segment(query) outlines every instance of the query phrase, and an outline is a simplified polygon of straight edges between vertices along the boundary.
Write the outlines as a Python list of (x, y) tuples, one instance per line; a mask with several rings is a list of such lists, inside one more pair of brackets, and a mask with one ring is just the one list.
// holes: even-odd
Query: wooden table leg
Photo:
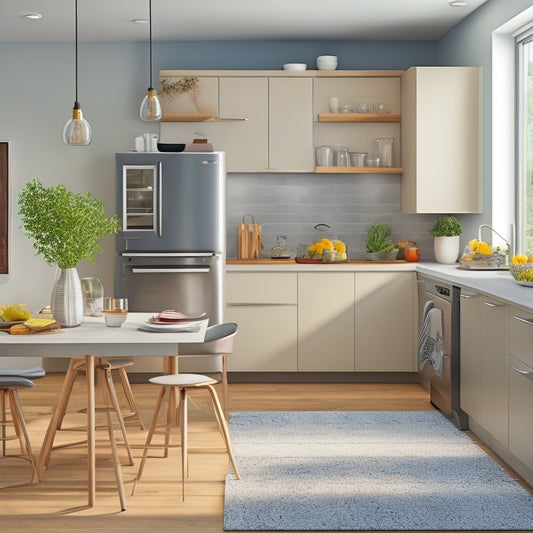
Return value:
[(87, 444), (88, 448), (87, 452), (88, 470), (88, 506), (93, 507), (95, 502), (96, 486), (95, 463), (96, 463), (95, 454), (95, 365), (95, 357), (90, 355), (85, 355), (86, 365), (87, 402)]
[(54, 411), (43, 441), (37, 464), (38, 473), (41, 475), (47, 467), (50, 457), (56, 433), (65, 410), (72, 387), (71, 382), (74, 378), (76, 373), (75, 366), (77, 363), (74, 357), (70, 361), (61, 390), (57, 405)]

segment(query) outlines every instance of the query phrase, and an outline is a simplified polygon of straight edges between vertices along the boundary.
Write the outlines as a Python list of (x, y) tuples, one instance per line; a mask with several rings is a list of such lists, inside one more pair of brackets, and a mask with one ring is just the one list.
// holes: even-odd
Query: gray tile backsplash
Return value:
[[(437, 215), (408, 215), (400, 213), (400, 175), (376, 174), (228, 174), (227, 187), (227, 258), (237, 258), (237, 228), (244, 214), (252, 214), (256, 223), (261, 225), (264, 249), (262, 255), (269, 258), (271, 248), (277, 244), (277, 235), (287, 235), (291, 249), (295, 252), (299, 243), (312, 243), (323, 237), (340, 239), (346, 243), (350, 259), (364, 259), (367, 227), (376, 222), (392, 223), (394, 240), (414, 240), (420, 245), (422, 260), (433, 260), (433, 238), (427, 233)], [(326, 233), (313, 229), (318, 224), (327, 224), (332, 228)]]

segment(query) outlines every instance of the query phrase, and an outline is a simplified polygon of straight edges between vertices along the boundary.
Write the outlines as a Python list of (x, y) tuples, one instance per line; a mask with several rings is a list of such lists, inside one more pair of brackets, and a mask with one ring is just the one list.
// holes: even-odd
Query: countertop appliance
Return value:
[(146, 312), (176, 309), (187, 314), (206, 313), (210, 325), (223, 322), (226, 206), (226, 185), (225, 152), (163, 153), (151, 152), (137, 153), (116, 153), (116, 210), (122, 224), (122, 230), (116, 237), (115, 297), (128, 297), (130, 311)]
[(419, 373), (422, 385), (429, 389), (431, 402), (461, 430), (468, 430), (468, 416), (460, 409), (460, 288), (449, 283), (422, 275), (418, 274), (419, 330), (423, 327), (424, 311), (427, 301), (431, 302), (433, 307), (441, 311), (442, 323), (443, 350), (442, 365), (439, 375), (430, 364), (426, 364)]

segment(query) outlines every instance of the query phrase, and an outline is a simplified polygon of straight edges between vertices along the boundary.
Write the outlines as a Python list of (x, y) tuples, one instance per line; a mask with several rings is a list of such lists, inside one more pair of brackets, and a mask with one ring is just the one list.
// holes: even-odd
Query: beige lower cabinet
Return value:
[(414, 273), (388, 272), (355, 273), (355, 370), (359, 372), (412, 372), (416, 370), (415, 364), (413, 338), (413, 328), (416, 306), (415, 277)]
[(228, 360), (228, 370), (236, 372), (414, 372), (416, 368), (414, 341), (416, 334), (416, 276), (414, 272), (371, 272), (357, 273), (352, 271), (296, 272), (248, 272), (228, 272), (226, 276), (226, 321), (235, 321), (240, 326), (233, 353)]
[(228, 370), (238, 372), (297, 372), (297, 273), (232, 273), (226, 274), (226, 321), (238, 323), (239, 329), (235, 341), (233, 354), (228, 357)]
[(303, 372), (323, 371), (328, 372), (354, 372), (354, 273), (328, 272), (326, 273), (298, 273), (298, 371)]
[(533, 353), (531, 349), (533, 342), (533, 316), (510, 306), (509, 311), (509, 356), (508, 360), (509, 382), (509, 451), (529, 468), (533, 470), (533, 418), (531, 413), (533, 404)]
[(460, 297), (460, 329), (461, 333), (460, 342), (460, 403), (462, 409), (479, 423), (481, 422), (481, 345), (481, 295), (462, 289)]
[(496, 439), (506, 447), (508, 443), (508, 391), (507, 368), (507, 306), (502, 302), (484, 297), (481, 298), (481, 337), (480, 342), (482, 358), (480, 368), (481, 402), (481, 425)]

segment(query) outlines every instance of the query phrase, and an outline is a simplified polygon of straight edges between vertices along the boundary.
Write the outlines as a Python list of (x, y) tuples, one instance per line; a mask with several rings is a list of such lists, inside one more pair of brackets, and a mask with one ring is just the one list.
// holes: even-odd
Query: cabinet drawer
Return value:
[(297, 305), (297, 273), (270, 273), (266, 272), (254, 273), (241, 273), (231, 272), (226, 274), (226, 299), (227, 305), (254, 304), (275, 305), (273, 304)]
[(509, 325), (509, 351), (512, 355), (528, 365), (533, 367), (533, 316), (526, 313), (515, 308), (510, 308)]

